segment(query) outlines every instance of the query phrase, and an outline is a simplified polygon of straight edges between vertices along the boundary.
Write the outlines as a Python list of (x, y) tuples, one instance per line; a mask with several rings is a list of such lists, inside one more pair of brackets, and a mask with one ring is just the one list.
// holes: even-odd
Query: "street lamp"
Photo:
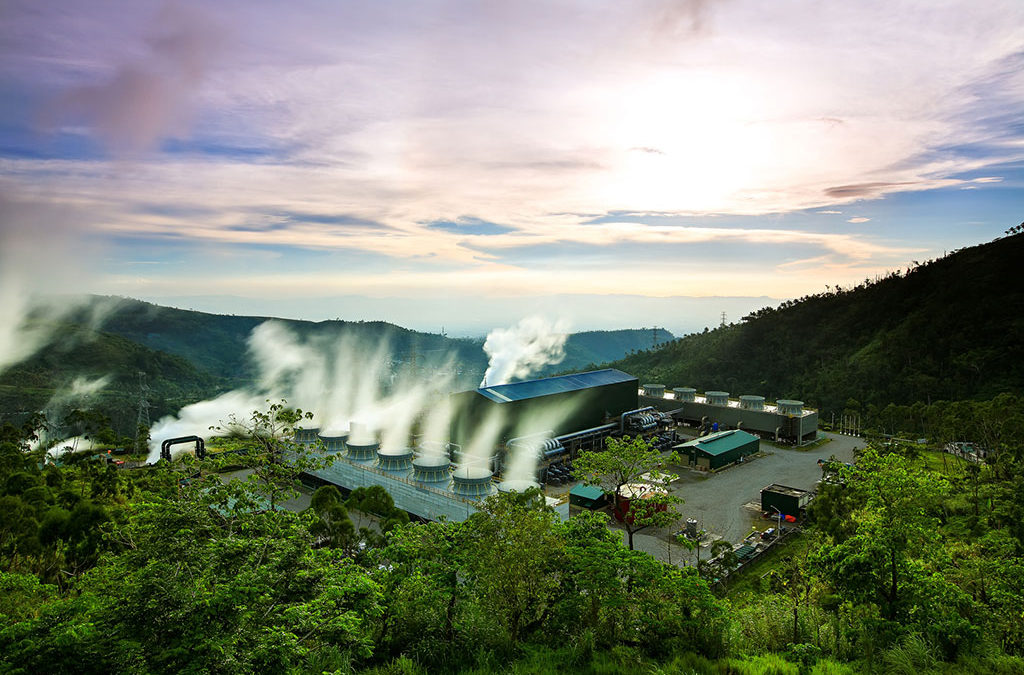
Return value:
[(783, 515), (781, 511), (776, 507), (774, 505), (770, 505), (772, 509), (776, 511), (778, 515), (778, 525), (776, 533), (776, 537), (780, 537), (782, 532), (782, 521)]

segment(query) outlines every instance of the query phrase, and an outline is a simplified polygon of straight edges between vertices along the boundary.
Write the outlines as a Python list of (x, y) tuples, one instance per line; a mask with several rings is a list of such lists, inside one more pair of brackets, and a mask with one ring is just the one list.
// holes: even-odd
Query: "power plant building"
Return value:
[(613, 368), (582, 373), (490, 386), (451, 395), (452, 410), (451, 442), (463, 446), (469, 443), (477, 429), (493, 420), (501, 428), (496, 438), (502, 442), (536, 433), (549, 432), (556, 437), (600, 426), (607, 420), (638, 409), (638, 379)]
[(661, 411), (671, 413), (675, 419), (689, 424), (713, 426), (717, 424), (718, 429), (742, 429), (779, 441), (787, 441), (800, 445), (817, 439), (818, 412), (805, 407), (802, 401), (781, 399), (773, 403), (767, 403), (763, 396), (743, 395), (735, 399), (730, 398), (728, 393), (723, 391), (708, 391), (701, 395), (694, 388), (680, 387), (667, 392), (659, 385), (647, 384), (640, 398), (640, 404), (652, 406)]
[(689, 459), (689, 464), (703, 470), (715, 470), (741, 460), (746, 456), (756, 453), (759, 448), (759, 438), (755, 435), (739, 430), (727, 430), (705, 436), (676, 446), (675, 450)]

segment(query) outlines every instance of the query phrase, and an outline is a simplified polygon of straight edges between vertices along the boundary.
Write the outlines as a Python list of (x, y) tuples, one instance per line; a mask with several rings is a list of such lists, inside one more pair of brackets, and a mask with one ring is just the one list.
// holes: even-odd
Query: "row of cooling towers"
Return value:
[[(453, 462), (453, 453), (456, 460), (461, 460), (457, 446), (433, 441), (421, 441), (417, 447), (383, 450), (374, 434), (361, 425), (353, 423), (347, 435), (321, 435), (319, 428), (295, 429), (295, 442), (311, 445), (319, 441), (326, 453), (339, 455), (355, 465), (379, 470), (393, 477), (408, 480), (463, 497), (479, 499), (494, 494), (495, 488), (490, 463), (486, 467), (479, 464)], [(497, 484), (497, 492), (525, 491), (540, 484), (530, 480), (506, 480)]]

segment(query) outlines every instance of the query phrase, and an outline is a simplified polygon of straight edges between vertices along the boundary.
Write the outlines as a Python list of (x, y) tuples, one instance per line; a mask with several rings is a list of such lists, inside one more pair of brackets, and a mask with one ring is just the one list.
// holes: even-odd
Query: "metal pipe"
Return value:
[(624, 433), (625, 427), (625, 421), (627, 417), (639, 413), (655, 410), (654, 406), (646, 406), (646, 407), (630, 411), (625, 412), (620, 416), (620, 420), (619, 429), (620, 433)]

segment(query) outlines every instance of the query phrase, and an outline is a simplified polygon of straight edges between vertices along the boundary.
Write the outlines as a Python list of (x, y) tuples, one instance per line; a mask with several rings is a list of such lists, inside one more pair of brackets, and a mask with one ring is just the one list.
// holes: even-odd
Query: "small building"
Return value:
[(581, 509), (590, 510), (596, 510), (604, 507), (607, 503), (607, 496), (600, 487), (580, 484), (573, 487), (569, 493), (570, 506), (571, 510)]
[(798, 517), (811, 499), (811, 493), (805, 490), (776, 484), (771, 484), (761, 489), (761, 511), (766, 512), (777, 513)]
[(728, 430), (712, 434), (675, 446), (675, 450), (684, 456), (688, 457), (690, 465), (703, 470), (715, 470), (738, 461), (744, 457), (759, 452), (759, 439), (756, 435), (740, 430)]

